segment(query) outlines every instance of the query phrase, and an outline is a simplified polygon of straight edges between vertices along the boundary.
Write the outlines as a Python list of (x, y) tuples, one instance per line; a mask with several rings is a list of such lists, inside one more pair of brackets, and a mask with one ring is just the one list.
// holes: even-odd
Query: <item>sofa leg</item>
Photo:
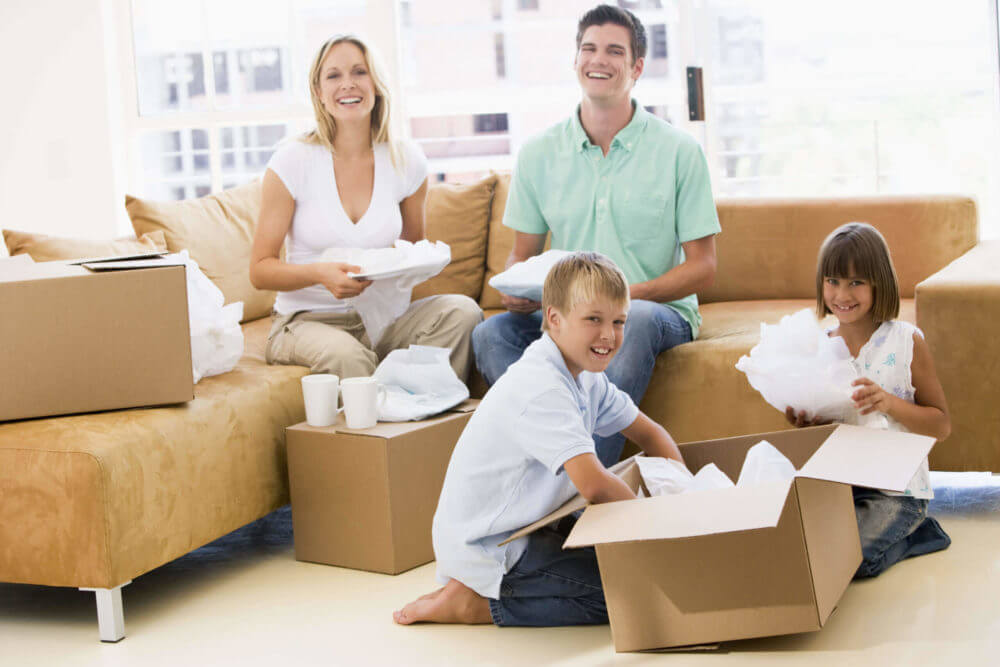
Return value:
[(80, 588), (81, 591), (95, 591), (98, 617), (100, 640), (104, 642), (116, 643), (125, 637), (124, 620), (121, 589), (132, 581), (128, 581), (114, 588), (109, 589), (99, 588)]

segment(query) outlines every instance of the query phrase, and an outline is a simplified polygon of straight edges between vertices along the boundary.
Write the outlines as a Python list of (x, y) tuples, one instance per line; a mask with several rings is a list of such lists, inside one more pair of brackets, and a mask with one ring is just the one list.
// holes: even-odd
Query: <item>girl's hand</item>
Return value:
[(824, 425), (831, 423), (830, 420), (824, 420), (818, 416), (812, 420), (808, 419), (805, 410), (797, 412), (789, 405), (785, 410), (785, 415), (788, 422), (797, 427), (804, 427)]
[(360, 273), (362, 269), (358, 266), (342, 263), (318, 263), (313, 265), (317, 282), (325, 287), (338, 299), (345, 299), (358, 296), (373, 282), (369, 280), (360, 280), (349, 277), (347, 272)]
[(893, 396), (887, 392), (879, 385), (867, 378), (862, 377), (852, 382), (852, 386), (861, 387), (851, 395), (856, 407), (861, 415), (866, 415), (878, 411), (884, 414), (888, 414), (890, 409)]

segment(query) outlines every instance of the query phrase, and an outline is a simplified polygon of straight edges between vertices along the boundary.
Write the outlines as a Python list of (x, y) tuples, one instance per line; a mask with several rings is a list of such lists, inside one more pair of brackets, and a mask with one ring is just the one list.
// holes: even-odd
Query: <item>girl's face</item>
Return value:
[(341, 42), (330, 49), (320, 69), (320, 98), (327, 112), (338, 121), (359, 120), (370, 115), (375, 103), (375, 87), (363, 54), (355, 44), (348, 42)]
[(825, 305), (836, 317), (841, 324), (849, 324), (870, 321), (874, 297), (874, 291), (870, 280), (855, 275), (852, 266), (848, 277), (824, 276), (823, 297)]

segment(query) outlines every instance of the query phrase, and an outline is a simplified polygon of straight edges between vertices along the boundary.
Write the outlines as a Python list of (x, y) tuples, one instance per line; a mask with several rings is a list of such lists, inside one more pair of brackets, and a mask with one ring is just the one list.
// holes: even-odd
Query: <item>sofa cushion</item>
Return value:
[(241, 300), (244, 305), (244, 323), (269, 314), (274, 304), (275, 292), (255, 289), (249, 281), (250, 253), (260, 205), (260, 181), (250, 183), (215, 194), (192, 200), (164, 202), (149, 201), (130, 196), (126, 196), (126, 207), (137, 236), (159, 230), (165, 233), (167, 246), (172, 253), (187, 249), (202, 270), (223, 292), (226, 304)]
[(975, 245), (978, 237), (978, 220), (974, 201), (966, 196), (886, 196), (828, 199), (721, 199), (717, 204), (722, 233), (716, 238), (718, 269), (714, 285), (698, 293), (700, 302), (764, 299), (809, 298), (815, 291), (815, 268), (819, 247), (827, 235), (840, 225), (852, 221), (869, 222), (884, 235), (891, 250), (899, 280), (901, 297), (912, 298), (917, 283), (945, 266)]
[(160, 231), (154, 231), (144, 235), (137, 239), (95, 240), (64, 238), (11, 230), (3, 230), (4, 249), (8, 249), (11, 255), (27, 254), (36, 262), (102, 257), (166, 251), (168, 249), (164, 233)]
[(487, 230), (496, 180), (496, 174), (492, 174), (475, 183), (461, 185), (451, 184), (435, 184), (429, 188), (426, 202), (425, 233), (428, 240), (446, 242), (451, 248), (452, 258), (450, 264), (438, 275), (416, 286), (412, 296), (413, 300), (436, 294), (462, 294), (475, 300), (479, 299), (486, 265)]
[(309, 370), (299, 366), (271, 366), (245, 356), (232, 372), (204, 379), (195, 386), (195, 399), (182, 405), (0, 423), (0, 486), (4, 496), (0, 508), (0, 581), (60, 586), (111, 588), (119, 585), (266, 514), (289, 501), (283, 429), (305, 419), (299, 379)]

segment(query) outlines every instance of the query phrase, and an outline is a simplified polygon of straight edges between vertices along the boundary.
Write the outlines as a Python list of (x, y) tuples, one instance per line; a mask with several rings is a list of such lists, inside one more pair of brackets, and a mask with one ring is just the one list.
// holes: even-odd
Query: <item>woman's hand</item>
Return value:
[(868, 378), (863, 377), (852, 382), (852, 386), (861, 387), (852, 394), (852, 400), (862, 416), (878, 411), (884, 414), (889, 414), (894, 396), (885, 391), (882, 387)]
[(832, 422), (829, 420), (824, 420), (818, 416), (812, 420), (808, 419), (805, 411), (803, 410), (796, 413), (792, 407), (788, 406), (785, 412), (785, 416), (788, 422), (797, 427), (804, 427), (824, 425)]
[(325, 287), (338, 299), (345, 299), (358, 296), (371, 284), (372, 280), (362, 280), (349, 277), (347, 272), (358, 273), (363, 269), (359, 266), (342, 263), (318, 263), (313, 265), (317, 283)]

